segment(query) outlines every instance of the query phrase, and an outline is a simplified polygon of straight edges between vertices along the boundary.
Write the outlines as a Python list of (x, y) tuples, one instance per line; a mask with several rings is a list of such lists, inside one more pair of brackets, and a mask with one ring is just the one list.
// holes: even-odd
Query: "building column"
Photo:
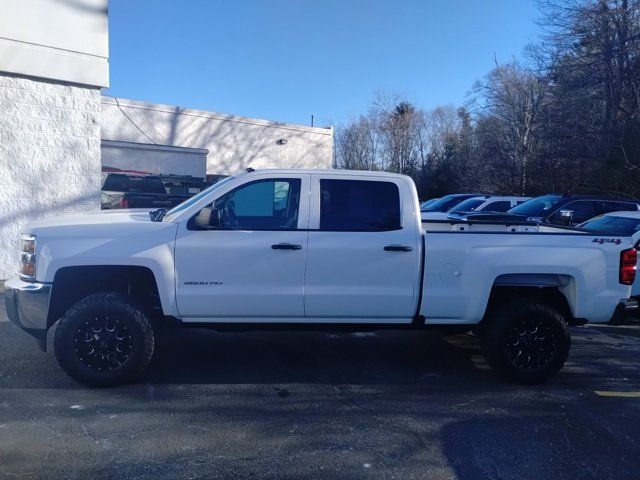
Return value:
[(101, 166), (100, 145), (100, 88), (80, 86), (52, 80), (35, 79), (0, 72), (0, 280), (14, 276), (17, 268), (17, 240), (23, 226), (29, 221), (58, 214), (83, 212), (100, 209)]

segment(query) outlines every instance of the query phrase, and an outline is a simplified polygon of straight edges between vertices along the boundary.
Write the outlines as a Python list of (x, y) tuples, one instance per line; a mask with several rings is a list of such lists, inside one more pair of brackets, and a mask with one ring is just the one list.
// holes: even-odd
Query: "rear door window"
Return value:
[(607, 213), (619, 211), (637, 211), (638, 209), (637, 204), (629, 202), (625, 202), (603, 201), (603, 213)]
[(320, 217), (320, 229), (330, 231), (360, 231), (367, 232), (401, 230), (400, 209), (400, 196), (398, 186), (392, 182), (376, 181), (346, 180), (338, 180), (320, 179), (320, 202), (321, 206)]
[[(571, 202), (561, 208), (560, 211), (572, 211), (573, 215), (571, 221), (572, 225), (578, 224), (595, 217), (601, 213), (599, 207), (599, 201), (592, 201), (585, 200), (579, 201)], [(558, 211), (553, 217), (560, 215)]]
[(482, 211), (491, 212), (505, 212), (511, 208), (511, 202), (507, 201), (496, 201), (491, 203), (490, 203), (483, 208)]

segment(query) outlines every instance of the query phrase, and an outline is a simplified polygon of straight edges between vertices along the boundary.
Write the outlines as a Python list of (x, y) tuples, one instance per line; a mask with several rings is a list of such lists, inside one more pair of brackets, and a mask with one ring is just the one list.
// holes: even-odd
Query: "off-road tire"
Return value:
[(503, 304), (494, 309), (483, 322), (480, 337), (484, 356), (489, 365), (511, 382), (530, 385), (543, 383), (555, 375), (563, 366), (568, 356), (570, 348), (570, 333), (568, 325), (563, 316), (557, 309), (537, 299), (521, 298)]
[[(154, 332), (142, 306), (133, 299), (119, 293), (111, 292), (103, 292), (87, 296), (70, 307), (59, 321), (54, 338), (54, 351), (60, 366), (67, 374), (79, 383), (96, 387), (108, 387), (130, 382), (143, 372), (152, 358), (154, 347)], [(93, 347), (87, 343), (99, 344), (102, 339), (102, 343), (96, 347), (113, 353), (107, 353), (108, 362), (104, 361), (104, 353), (100, 354), (89, 352)], [(119, 355), (116, 362), (110, 357)], [(101, 327), (103, 317), (106, 327)], [(117, 332), (114, 322), (119, 326)]]

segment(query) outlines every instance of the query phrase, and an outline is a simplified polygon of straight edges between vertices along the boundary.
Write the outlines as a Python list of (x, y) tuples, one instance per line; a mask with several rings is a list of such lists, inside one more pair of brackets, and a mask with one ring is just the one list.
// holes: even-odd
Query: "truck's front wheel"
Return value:
[(494, 314), (485, 320), (481, 337), (483, 352), (487, 362), (509, 380), (523, 384), (536, 384), (544, 382), (556, 374), (562, 367), (567, 359), (570, 348), (570, 334), (568, 325), (559, 311), (555, 308), (535, 299), (519, 299), (502, 305), (496, 309)]
[(68, 309), (60, 320), (54, 336), (54, 350), (59, 363), (63, 370), (78, 382), (93, 386), (113, 386), (130, 381), (140, 374), (147, 366), (152, 356), (154, 347), (154, 337), (153, 330), (142, 308), (132, 300), (119, 293), (98, 293), (87, 296)]

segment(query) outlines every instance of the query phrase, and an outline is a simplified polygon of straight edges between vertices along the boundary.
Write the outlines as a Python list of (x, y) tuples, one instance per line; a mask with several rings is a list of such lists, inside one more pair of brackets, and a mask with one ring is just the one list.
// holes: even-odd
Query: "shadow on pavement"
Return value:
[(453, 378), (477, 374), (471, 357), (478, 354), (477, 349), (456, 347), (435, 332), (388, 332), (349, 333), (281, 332), (226, 333), (196, 329), (171, 331), (158, 341), (156, 355), (143, 381), (153, 383), (214, 383), (229, 384), (286, 383), (377, 384), (423, 384), (435, 378), (449, 376)]
[[(268, 384), (397, 385), (436, 386), (454, 391), (472, 388), (479, 392), (512, 388), (485, 365), (474, 338), (465, 334), (445, 338), (433, 331), (387, 331), (363, 333), (272, 332), (220, 333), (203, 329), (178, 329), (166, 332), (157, 339), (155, 355), (147, 371), (137, 384)], [(637, 329), (633, 327), (573, 328), (573, 349), (565, 368), (547, 385), (533, 388), (559, 387), (570, 389), (621, 389), (628, 388), (629, 379), (640, 379)], [(53, 355), (40, 352), (33, 339), (10, 323), (2, 322), (0, 326), (0, 388), (83, 388), (70, 379), (60, 370)]]

